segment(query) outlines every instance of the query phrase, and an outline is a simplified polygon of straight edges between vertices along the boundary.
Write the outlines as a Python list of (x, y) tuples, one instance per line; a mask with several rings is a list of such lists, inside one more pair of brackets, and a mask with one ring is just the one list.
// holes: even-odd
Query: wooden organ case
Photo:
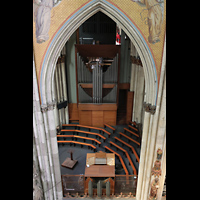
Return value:
[(116, 45), (88, 45), (90, 44), (82, 45), (84, 44), (78, 45), (78, 43), (75, 47), (76, 73), (76, 81), (77, 101), (77, 105), (79, 113), (79, 124), (97, 127), (102, 127), (106, 123), (112, 125), (116, 125), (118, 103), (119, 87), (118, 88), (119, 82), (120, 56), (120, 46)]

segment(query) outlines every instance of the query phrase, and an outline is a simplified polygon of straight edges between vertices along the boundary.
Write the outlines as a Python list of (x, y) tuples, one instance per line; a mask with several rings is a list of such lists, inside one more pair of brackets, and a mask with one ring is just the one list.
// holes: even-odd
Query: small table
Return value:
[(64, 167), (72, 169), (78, 161), (76, 160), (71, 160), (71, 158), (67, 157), (65, 161), (60, 165), (63, 167)]

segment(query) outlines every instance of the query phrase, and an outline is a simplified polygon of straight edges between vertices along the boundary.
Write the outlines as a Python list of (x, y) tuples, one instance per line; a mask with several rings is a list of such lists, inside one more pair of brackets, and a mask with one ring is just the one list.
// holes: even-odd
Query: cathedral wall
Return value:
[[(156, 69), (158, 82), (159, 82), (161, 65), (162, 63), (162, 58), (166, 25), (166, 1), (164, 0), (112, 0), (107, 0), (107, 2), (113, 6), (118, 8), (124, 15), (127, 18), (132, 22), (143, 37), (150, 50), (154, 60)], [(54, 39), (55, 35), (59, 32), (64, 23), (74, 15), (80, 10), (87, 4), (95, 1), (97, 2), (101, 0), (63, 0), (55, 6), (52, 7), (52, 0), (46, 0), (47, 4), (45, 8), (48, 14), (42, 18), (39, 11), (42, 7), (36, 3), (40, 0), (35, 0), (33, 14), (33, 42), (35, 61), (37, 78), (39, 87), (40, 87), (40, 77), (42, 68), (42, 64), (49, 47)], [(36, 38), (36, 31), (39, 32), (39, 29), (43, 26), (45, 26), (46, 32), (46, 37), (42, 43), (39, 43)], [(38, 17), (39, 20), (37, 20), (37, 15)]]

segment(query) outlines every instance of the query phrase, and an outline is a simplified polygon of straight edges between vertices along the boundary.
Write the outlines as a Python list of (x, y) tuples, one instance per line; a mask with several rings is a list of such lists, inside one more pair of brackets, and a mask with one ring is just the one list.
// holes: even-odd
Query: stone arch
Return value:
[(52, 104), (54, 100), (53, 78), (57, 60), (61, 51), (63, 47), (70, 37), (76, 30), (79, 26), (96, 13), (100, 11), (107, 15), (121, 27), (128, 36), (135, 47), (141, 59), (143, 65), (145, 80), (145, 102), (153, 106), (156, 105), (157, 97), (157, 90), (158, 84), (156, 68), (154, 60), (151, 52), (144, 38), (141, 33), (131, 20), (121, 11), (116, 7), (110, 3), (103, 0), (97, 1), (92, 1), (85, 5), (64, 22), (55, 35), (50, 44), (47, 50), (43, 61), (42, 66), (40, 77), (40, 89), (41, 101), (42, 105)]

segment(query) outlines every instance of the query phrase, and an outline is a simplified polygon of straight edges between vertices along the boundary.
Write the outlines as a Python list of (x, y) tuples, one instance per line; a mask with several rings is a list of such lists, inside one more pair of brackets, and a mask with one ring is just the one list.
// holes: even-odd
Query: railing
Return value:
[[(115, 175), (114, 182), (115, 180), (114, 187), (114, 192), (110, 193), (110, 197), (135, 197), (136, 193), (137, 183), (137, 178), (139, 178), (135, 175)], [(84, 194), (84, 190), (86, 182), (85, 180), (85, 176), (83, 175), (61, 175), (63, 192), (64, 196), (74, 198), (75, 196), (80, 197), (88, 197), (88, 194)], [(94, 198), (96, 196), (95, 192), (94, 194)]]
[(66, 195), (68, 193), (74, 195), (77, 193), (80, 193), (78, 194), (83, 195), (84, 193), (84, 189), (85, 179), (84, 175), (61, 175), (63, 191), (64, 192), (62, 193)]
[[(115, 195), (119, 195), (121, 193), (125, 194), (123, 195), (127, 195), (131, 192), (134, 196), (136, 195), (137, 181), (137, 176), (135, 175), (116, 175), (115, 178)], [(128, 179), (129, 181), (126, 180)]]

